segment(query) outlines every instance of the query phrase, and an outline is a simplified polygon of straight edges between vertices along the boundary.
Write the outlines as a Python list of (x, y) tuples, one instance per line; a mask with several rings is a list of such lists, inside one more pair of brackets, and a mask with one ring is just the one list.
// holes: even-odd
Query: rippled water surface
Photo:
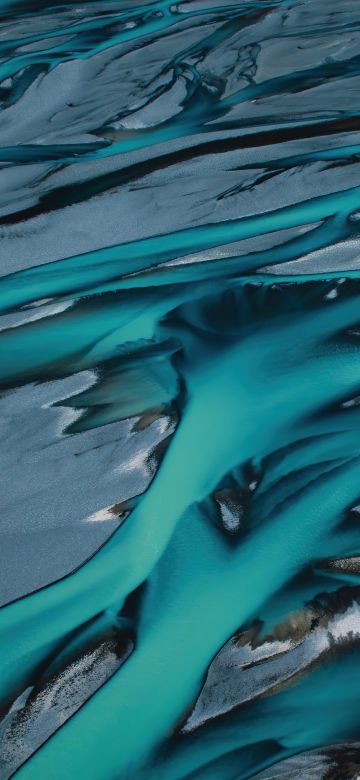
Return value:
[(360, 626), (360, 19), (358, 0), (275, 0), (93, 1), (3, 0), (0, 5), (0, 424), (1, 428), (0, 599), (0, 778), (26, 780), (274, 780), (354, 780), (360, 776), (359, 664)]

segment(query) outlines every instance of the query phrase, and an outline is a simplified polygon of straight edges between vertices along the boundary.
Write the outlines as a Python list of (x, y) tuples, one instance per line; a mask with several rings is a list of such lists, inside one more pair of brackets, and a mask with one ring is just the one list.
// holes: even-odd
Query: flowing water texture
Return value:
[(0, 308), (1, 442), (0, 777), (24, 780), (272, 780), (355, 780), (360, 774), (360, 284), (360, 18), (358, 0), (83, 0), (61, 0), (2, 0), (0, 7)]

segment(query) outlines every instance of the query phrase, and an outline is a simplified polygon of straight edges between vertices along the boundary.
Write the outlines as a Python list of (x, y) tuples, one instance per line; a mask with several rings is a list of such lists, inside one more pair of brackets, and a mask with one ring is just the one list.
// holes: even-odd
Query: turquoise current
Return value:
[(132, 0), (63, 0), (57, 6), (46, 0), (2, 0), (0, 7), (0, 424), (1, 428), (0, 599), (0, 778), (26, 780), (272, 780), (355, 780), (360, 774), (359, 664), (360, 618), (360, 18), (357, 0), (162, 0), (137, 3)]

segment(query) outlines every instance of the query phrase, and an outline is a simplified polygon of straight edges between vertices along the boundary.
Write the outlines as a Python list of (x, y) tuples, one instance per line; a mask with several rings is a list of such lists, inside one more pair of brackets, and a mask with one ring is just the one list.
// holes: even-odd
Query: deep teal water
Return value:
[(200, 780), (291, 779), (354, 780), (360, 775), (359, 664), (360, 628), (360, 91), (360, 24), (357, 0), (191, 0), (136, 3), (132, 0), (16, 1), (0, 3), (0, 423), (1, 427), (0, 600), (0, 777), (24, 780)]

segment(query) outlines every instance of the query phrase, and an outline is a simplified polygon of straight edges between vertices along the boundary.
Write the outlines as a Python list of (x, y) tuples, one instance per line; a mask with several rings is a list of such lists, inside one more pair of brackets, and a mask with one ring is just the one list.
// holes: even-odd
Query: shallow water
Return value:
[(0, 5), (0, 382), (1, 467), (0, 702), (0, 778), (27, 780), (185, 780), (305, 779), (354, 780), (360, 773), (358, 706), (360, 626), (360, 288), (360, 23), (356, 0), (205, 0), (142, 2), (105, 0), (81, 3), (16, 0)]

